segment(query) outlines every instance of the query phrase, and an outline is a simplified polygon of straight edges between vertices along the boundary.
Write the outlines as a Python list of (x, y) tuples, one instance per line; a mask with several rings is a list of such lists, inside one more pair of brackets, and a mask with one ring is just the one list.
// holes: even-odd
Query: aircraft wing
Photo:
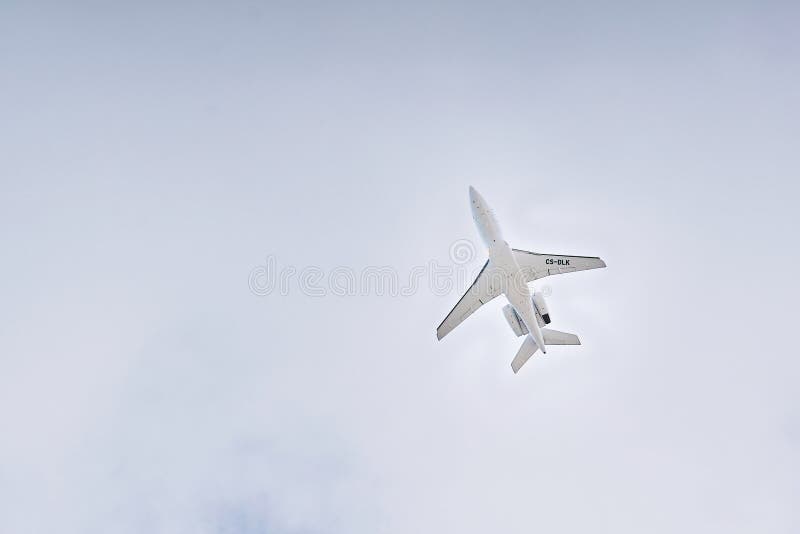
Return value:
[(541, 278), (552, 275), (606, 267), (605, 262), (598, 257), (574, 256), (536, 253), (516, 249), (512, 249), (515, 259), (524, 273), (528, 282)]
[(494, 268), (488, 260), (473, 283), (440, 325), (437, 329), (437, 338), (440, 340), (473, 313), (481, 306), (493, 299), (502, 293), (502, 289), (497, 282), (502, 279), (497, 276), (493, 276)]

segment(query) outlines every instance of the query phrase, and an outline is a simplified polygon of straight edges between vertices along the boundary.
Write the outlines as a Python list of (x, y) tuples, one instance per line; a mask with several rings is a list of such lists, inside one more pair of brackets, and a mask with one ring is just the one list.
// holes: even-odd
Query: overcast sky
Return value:
[[(6, 0), (0, 9), (0, 531), (12, 533), (167, 534), (581, 533), (794, 533), (800, 531), (800, 365), (796, 344), (800, 158), (800, 10), (790, 2), (530, 3), (128, 2), (43, 3)], [(501, 316), (502, 298), (489, 303), (439, 343), (434, 331), (471, 281), (456, 276), (449, 292), (431, 287), (426, 274), (410, 295), (355, 290), (344, 296), (330, 292), (330, 273), (389, 267), (403, 281), (434, 266), (472, 274), (486, 259), (469, 213), (468, 185), (474, 185), (492, 206), (512, 247), (542, 252), (602, 256), (609, 268), (543, 279), (554, 327), (581, 335), (581, 347), (555, 347), (513, 375), (509, 365), (520, 343)], [(310, 296), (294, 274), (284, 292), (253, 291), (253, 278), (272, 263), (279, 272), (319, 270), (324, 297)], [(451, 248), (470, 239), (477, 252), (462, 265), (451, 262)]]

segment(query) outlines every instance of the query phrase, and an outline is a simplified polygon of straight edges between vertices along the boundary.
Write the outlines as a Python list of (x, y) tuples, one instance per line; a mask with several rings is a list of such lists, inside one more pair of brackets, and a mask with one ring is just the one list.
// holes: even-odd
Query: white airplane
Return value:
[(546, 345), (579, 345), (581, 340), (575, 335), (543, 327), (551, 322), (545, 300), (541, 292), (530, 293), (527, 283), (551, 275), (607, 267), (599, 257), (571, 256), (535, 253), (511, 248), (504, 239), (494, 214), (484, 199), (474, 188), (470, 186), (469, 191), (473, 217), (481, 237), (488, 248), (489, 258), (473, 283), (436, 330), (439, 341), (480, 307), (501, 294), (507, 297), (509, 304), (502, 309), (508, 323), (517, 336), (526, 336), (511, 365), (515, 374), (537, 350), (547, 353)]

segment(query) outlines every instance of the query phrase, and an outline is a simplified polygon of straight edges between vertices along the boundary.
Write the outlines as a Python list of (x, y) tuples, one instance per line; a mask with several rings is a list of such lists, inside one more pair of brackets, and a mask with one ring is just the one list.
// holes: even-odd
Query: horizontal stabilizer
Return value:
[(512, 370), (516, 374), (519, 370), (538, 349), (538, 347), (533, 339), (530, 335), (527, 335), (511, 364)]
[(569, 333), (562, 332), (555, 330), (543, 328), (542, 332), (545, 345), (580, 345), (581, 343), (577, 335)]

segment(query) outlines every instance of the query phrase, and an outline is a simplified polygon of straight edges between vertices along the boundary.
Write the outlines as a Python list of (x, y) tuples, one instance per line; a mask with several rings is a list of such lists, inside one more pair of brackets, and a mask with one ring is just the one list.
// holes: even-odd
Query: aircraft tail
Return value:
[(545, 345), (580, 345), (581, 343), (577, 335), (550, 329), (542, 328), (542, 331)]
[(526, 335), (524, 340), (521, 346), (511, 364), (512, 369), (515, 375), (528, 359), (539, 349), (532, 337), (530, 335)]
[[(541, 330), (545, 345), (580, 345), (581, 343), (577, 335), (550, 329), (542, 328)], [(532, 337), (533, 336), (527, 335), (511, 364), (512, 370), (516, 374), (519, 370), (539, 349)]]

